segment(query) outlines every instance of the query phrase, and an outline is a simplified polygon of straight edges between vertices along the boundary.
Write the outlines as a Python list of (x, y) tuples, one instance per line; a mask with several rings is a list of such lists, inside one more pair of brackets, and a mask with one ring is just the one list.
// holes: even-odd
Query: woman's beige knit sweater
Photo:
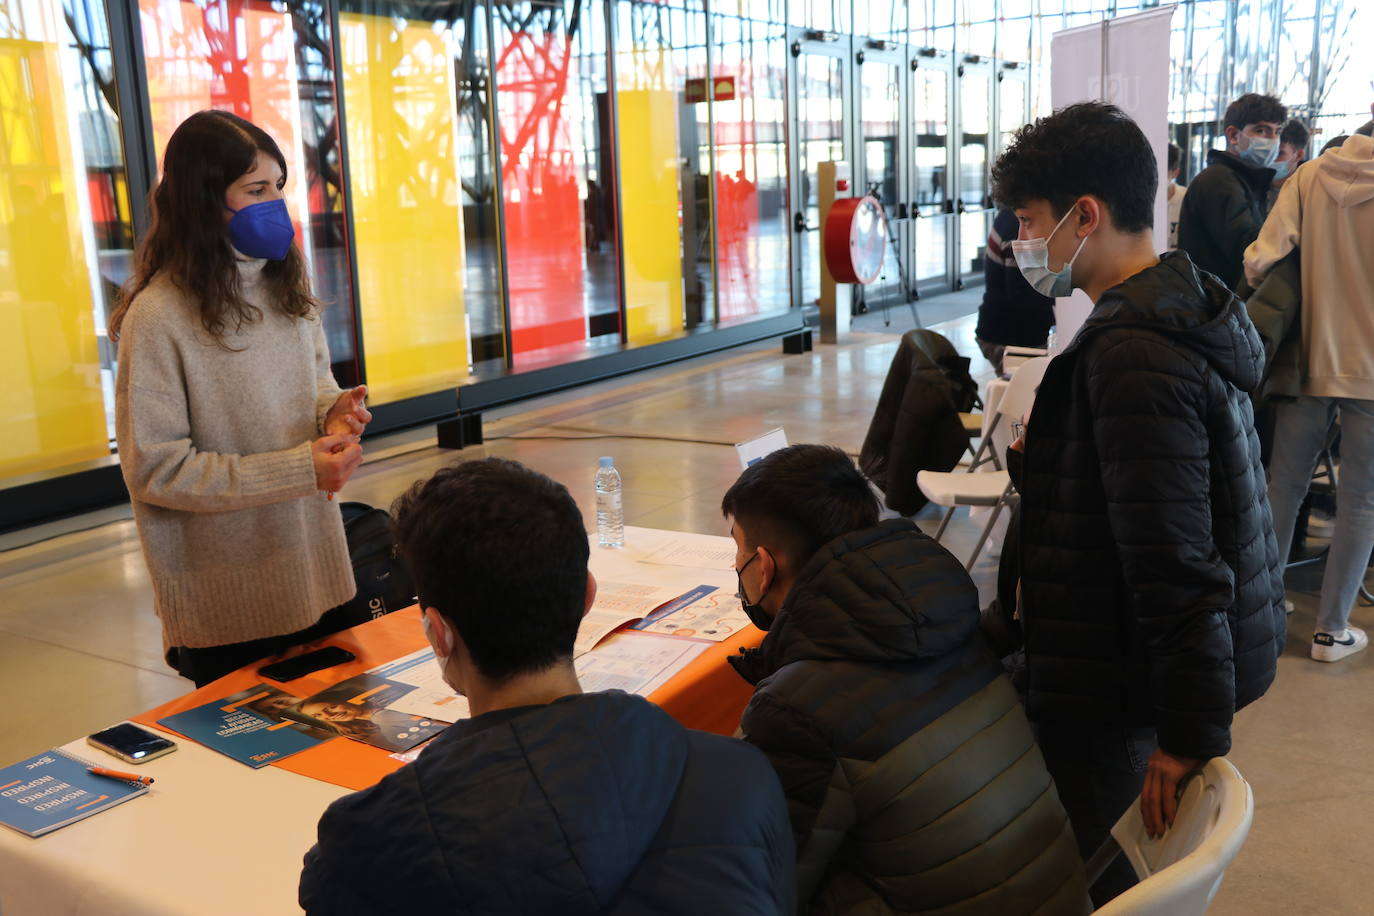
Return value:
[(159, 276), (135, 298), (122, 326), (116, 394), (117, 434), (122, 472), (129, 490), (167, 646), (212, 647), (294, 632), (314, 624), (323, 612), (350, 599), (356, 592), (338, 505), (317, 491), (310, 444), (321, 434), (324, 416), (341, 392), (332, 375), (321, 320), (288, 317), (267, 302), (260, 282), (263, 260), (239, 262), (244, 297), (263, 311), (262, 319), (225, 334), (226, 350), (203, 329), (198, 310), (166, 276)]

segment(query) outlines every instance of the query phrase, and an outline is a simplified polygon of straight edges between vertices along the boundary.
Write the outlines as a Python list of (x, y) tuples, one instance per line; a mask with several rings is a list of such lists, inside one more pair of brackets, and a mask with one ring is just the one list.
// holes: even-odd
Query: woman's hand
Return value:
[(314, 441), (312, 445), (312, 452), (317, 488), (331, 494), (340, 491), (363, 460), (363, 452), (357, 436), (338, 434), (325, 436)]
[(359, 386), (342, 393), (326, 414), (324, 422), (324, 432), (326, 436), (341, 435), (361, 436), (366, 426), (372, 420), (372, 415), (363, 404), (368, 392), (366, 386)]

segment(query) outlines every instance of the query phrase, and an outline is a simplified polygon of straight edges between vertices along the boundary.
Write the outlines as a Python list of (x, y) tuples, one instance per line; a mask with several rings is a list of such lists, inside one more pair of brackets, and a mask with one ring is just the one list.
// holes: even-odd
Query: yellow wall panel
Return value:
[(38, 472), (109, 455), (109, 450), (96, 335), (87, 237), (83, 230), (78, 197), (85, 189), (73, 148), (56, 36), (50, 42), (0, 38), (0, 311), (6, 331), (0, 335), (0, 477)]
[(453, 387), (468, 376), (468, 337), (463, 288), (465, 250), (458, 168), (455, 79), (449, 37), (422, 23), (397, 28), (393, 19), (359, 14), (340, 15), (342, 71), (348, 130), (350, 175), (366, 372), (372, 402), (382, 403)]
[(678, 140), (678, 93), (666, 85), (671, 71), (665, 54), (633, 52), (621, 60), (620, 88), (618, 92), (620, 199), (623, 238), (627, 335), (630, 345), (642, 345), (682, 334), (683, 328), (683, 303)]

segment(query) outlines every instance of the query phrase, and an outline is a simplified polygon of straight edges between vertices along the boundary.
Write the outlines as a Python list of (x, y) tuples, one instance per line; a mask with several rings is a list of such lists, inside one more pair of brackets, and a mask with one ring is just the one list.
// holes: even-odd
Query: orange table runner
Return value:
[[(741, 647), (756, 647), (762, 640), (763, 632), (751, 626), (720, 643), (714, 643), (648, 698), (685, 726), (726, 735), (733, 734), (753, 689), (725, 661)], [(286, 685), (290, 692), (303, 698), (426, 646), (418, 607), (412, 607), (338, 633), (317, 643), (294, 649), (286, 655), (297, 655), (329, 644), (351, 650), (357, 660), (300, 678)], [(354, 790), (367, 788), (403, 765), (382, 750), (341, 736), (271, 764), (286, 770)], [(166, 730), (156, 720), (203, 705), (261, 682), (272, 684), (257, 674), (261, 660), (131, 719), (136, 722)]]

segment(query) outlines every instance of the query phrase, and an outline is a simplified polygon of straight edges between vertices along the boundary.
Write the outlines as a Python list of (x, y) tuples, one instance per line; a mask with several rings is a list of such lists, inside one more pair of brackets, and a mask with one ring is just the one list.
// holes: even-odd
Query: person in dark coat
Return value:
[(1228, 149), (1208, 151), (1208, 166), (1191, 181), (1180, 215), (1178, 247), (1189, 254), (1195, 266), (1218, 277), (1230, 290), (1237, 290), (1244, 277), (1244, 251), (1258, 235), (1268, 209), (1268, 196), (1277, 171), (1272, 167), (1280, 154), (1279, 145), (1287, 110), (1274, 96), (1246, 93), (1228, 106), (1223, 122)]
[[(1282, 577), (1249, 393), (1260, 384), (1263, 345), (1240, 300), (1181, 251), (1157, 256), (1151, 234), (1157, 175), (1154, 152), (1136, 124), (1111, 104), (1085, 103), (1065, 108), (1023, 130), (993, 169), (997, 198), (1012, 203), (1022, 224), (1018, 255), (1032, 282), (1081, 288), (1096, 305), (1070, 346), (1049, 364), (1027, 425), (1019, 475), (1021, 619), (1028, 665), (1028, 708), (1084, 854), (1091, 853), (1138, 794), (1148, 832), (1161, 834), (1174, 820), (1176, 787), (1186, 774), (1230, 750), (1233, 712), (1261, 696), (1272, 682), (1285, 638)], [(1134, 883), (1134, 874), (1121, 858), (1093, 889), (1099, 904)]]
[(449, 727), (412, 762), (369, 789), (333, 802), (319, 822), (318, 842), (306, 855), (298, 902), (310, 914), (458, 913), (491, 914), (791, 914), (795, 908), (793, 849), (784, 798), (766, 758), (738, 740), (687, 730), (647, 700), (617, 691), (582, 694), (571, 660), (577, 627), (595, 595), (582, 516), (565, 487), (514, 462), (485, 458), (442, 470), (401, 497), (395, 509), (398, 544), (416, 579), (427, 635), (447, 683), (467, 698), (472, 716)]
[(1041, 295), (1031, 288), (1019, 271), (1011, 250), (1011, 244), (1019, 232), (1019, 224), (1012, 210), (1002, 207), (997, 213), (988, 237), (984, 269), (985, 284), (976, 327), (976, 339), (981, 351), (1000, 376), (1003, 370), (1003, 358), (1007, 346), (1045, 348), (1049, 330), (1055, 323), (1054, 300)]
[(878, 523), (877, 501), (845, 452), (820, 445), (796, 445), (773, 453), (744, 471), (722, 500), (736, 544), (741, 599), (752, 621), (768, 631), (760, 647), (731, 659), (739, 673), (757, 688), (740, 724), (744, 738), (766, 752), (783, 783), (796, 839), (799, 898), (805, 913), (1079, 914), (1091, 909), (1072, 832), (1014, 689), (979, 633), (978, 593), (960, 562), (906, 519)]

